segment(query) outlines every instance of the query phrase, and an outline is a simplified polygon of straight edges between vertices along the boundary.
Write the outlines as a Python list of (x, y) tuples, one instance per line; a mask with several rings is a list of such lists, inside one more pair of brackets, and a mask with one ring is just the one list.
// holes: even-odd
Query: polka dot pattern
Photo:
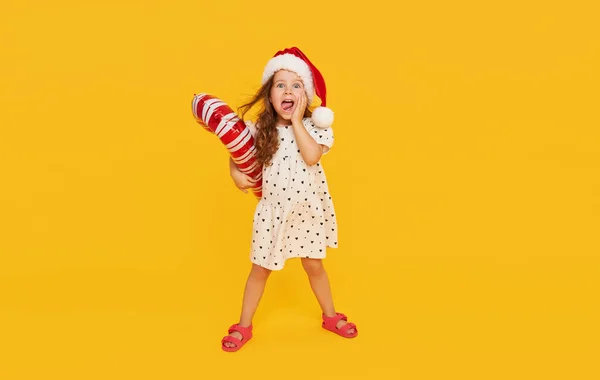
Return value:
[[(309, 167), (304, 161), (294, 137), (292, 126), (278, 126), (280, 145), (272, 160), (272, 165), (263, 167), (263, 196), (257, 206), (254, 214), (250, 258), (251, 262), (271, 270), (282, 270), (288, 258), (326, 258), (326, 247), (338, 248), (337, 220), (332, 198), (330, 194), (324, 169), (320, 162)], [(304, 118), (303, 123), (310, 135), (319, 143), (331, 149), (334, 141), (333, 131), (330, 127), (323, 129), (315, 127), (310, 118)], [(246, 122), (252, 132), (255, 133), (254, 125)]]

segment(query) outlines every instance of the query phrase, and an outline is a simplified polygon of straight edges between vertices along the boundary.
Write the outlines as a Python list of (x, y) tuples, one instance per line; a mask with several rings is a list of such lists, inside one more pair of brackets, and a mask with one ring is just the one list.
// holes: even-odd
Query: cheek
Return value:
[(270, 99), (271, 101), (272, 106), (276, 109), (279, 109), (281, 104), (281, 102), (280, 97), (275, 94), (273, 94)]
[(274, 88), (271, 92), (271, 98), (274, 99), (278, 99), (282, 97), (282, 93), (281, 89)]

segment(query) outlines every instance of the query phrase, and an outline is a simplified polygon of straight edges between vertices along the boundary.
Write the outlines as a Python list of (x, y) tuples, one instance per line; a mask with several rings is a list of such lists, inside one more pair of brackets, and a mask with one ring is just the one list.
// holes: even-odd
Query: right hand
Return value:
[(238, 170), (232, 170), (231, 172), (231, 176), (237, 188), (241, 190), (242, 192), (247, 193), (248, 193), (247, 189), (250, 188), (254, 187), (256, 183), (252, 178), (242, 172)]
[(292, 115), (292, 122), (297, 122), (295, 123), (301, 124), (304, 116), (308, 101), (307, 100), (306, 92), (303, 89), (297, 102), (298, 103)]

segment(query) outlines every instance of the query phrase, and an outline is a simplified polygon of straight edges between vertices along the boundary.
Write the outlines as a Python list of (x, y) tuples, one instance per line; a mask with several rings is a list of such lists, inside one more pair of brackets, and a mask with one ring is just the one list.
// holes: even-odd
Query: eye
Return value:
[(301, 88), (300, 84), (297, 83), (293, 86), (296, 88)]
[(277, 84), (278, 89), (279, 88), (282, 88), (284, 86), (282, 85), (284, 84), (281, 83)]

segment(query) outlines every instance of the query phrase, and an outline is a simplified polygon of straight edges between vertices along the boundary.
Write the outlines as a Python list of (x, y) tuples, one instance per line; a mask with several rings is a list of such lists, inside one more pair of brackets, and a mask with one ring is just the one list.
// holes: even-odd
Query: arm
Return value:
[(307, 104), (307, 98), (305, 92), (303, 91), (298, 105), (294, 111), (292, 118), (292, 126), (300, 152), (306, 164), (310, 166), (317, 164), (327, 147), (316, 142), (310, 135), (304, 126), (302, 120)]
[(235, 184), (242, 192), (247, 193), (247, 189), (253, 187), (255, 183), (252, 178), (248, 176), (239, 170), (230, 155), (229, 162), (230, 174)]
[(319, 162), (320, 159), (324, 152), (327, 147), (323, 145), (316, 142), (310, 135), (302, 123), (303, 122), (293, 121), (292, 125), (293, 129), (300, 152), (306, 164), (310, 166), (314, 165)]
[(237, 171), (239, 172), (239, 170), (233, 160), (231, 156), (229, 158), (229, 162), (230, 174), (232, 174)]

